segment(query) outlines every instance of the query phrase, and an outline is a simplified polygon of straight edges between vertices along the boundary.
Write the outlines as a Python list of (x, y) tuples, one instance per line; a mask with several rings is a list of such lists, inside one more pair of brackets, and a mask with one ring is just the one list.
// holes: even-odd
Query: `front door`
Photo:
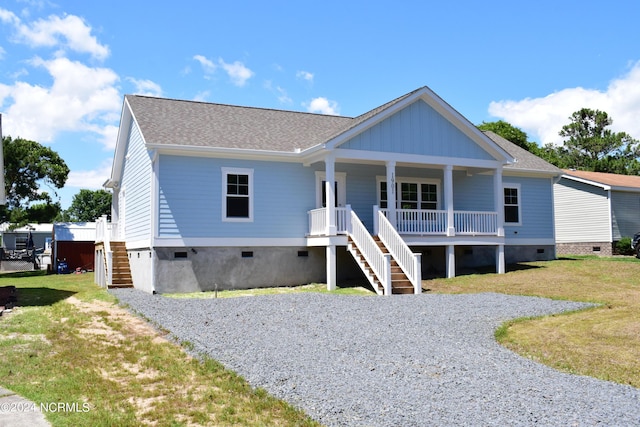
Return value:
[[(335, 197), (335, 203), (336, 207), (344, 207), (346, 204), (346, 173), (337, 172), (335, 175), (334, 187)], [(324, 172), (316, 172), (316, 208), (326, 207), (326, 176)]]

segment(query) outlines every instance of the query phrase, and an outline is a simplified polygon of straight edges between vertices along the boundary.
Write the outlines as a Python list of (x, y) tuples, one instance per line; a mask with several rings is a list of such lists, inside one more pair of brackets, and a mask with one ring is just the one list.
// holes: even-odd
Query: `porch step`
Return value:
[(126, 248), (125, 242), (110, 242), (112, 251), (112, 280), (108, 287), (109, 289), (116, 288), (133, 288), (133, 282), (131, 274), (129, 260)]
[[(395, 259), (391, 259), (391, 282), (392, 294), (414, 294), (414, 287)], [(348, 241), (349, 248), (363, 271), (378, 294), (384, 294), (384, 289), (379, 279), (375, 274), (360, 251), (349, 236)], [(378, 236), (372, 236), (383, 253), (390, 253)]]

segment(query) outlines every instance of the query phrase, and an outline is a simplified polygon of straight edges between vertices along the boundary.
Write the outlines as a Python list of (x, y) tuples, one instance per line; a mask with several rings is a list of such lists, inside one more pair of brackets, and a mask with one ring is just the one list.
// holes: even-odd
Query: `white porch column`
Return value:
[(387, 205), (388, 219), (395, 229), (397, 224), (396, 219), (396, 212), (397, 200), (395, 180), (395, 173), (396, 161), (386, 161), (386, 175), (387, 197)]
[(496, 248), (496, 273), (500, 274), (504, 274), (505, 272), (505, 266), (504, 249), (504, 245), (498, 245)]
[(494, 193), (494, 209), (497, 214), (497, 235), (502, 237), (505, 235), (504, 230), (504, 194), (502, 180), (502, 168), (500, 167), (495, 170), (493, 177)]
[(327, 245), (326, 250), (326, 264), (327, 286), (327, 290), (331, 291), (336, 289), (336, 274), (337, 270), (336, 265), (337, 265), (336, 258), (336, 245)]
[(455, 277), (455, 246), (453, 245), (447, 245), (446, 261), (447, 265), (446, 267), (447, 271), (447, 278), (451, 278)]
[(325, 190), (326, 212), (327, 217), (326, 219), (327, 229), (326, 231), (327, 235), (336, 235), (337, 228), (336, 227), (335, 183), (335, 160), (332, 156), (328, 156), (325, 161)]
[(444, 171), (445, 208), (447, 211), (447, 236), (455, 236), (454, 217), (453, 194), (453, 165), (446, 165)]

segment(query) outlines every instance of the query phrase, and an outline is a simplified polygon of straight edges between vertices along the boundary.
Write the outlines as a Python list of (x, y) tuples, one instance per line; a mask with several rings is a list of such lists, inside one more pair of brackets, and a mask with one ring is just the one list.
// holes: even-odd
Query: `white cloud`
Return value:
[(211, 94), (210, 95), (210, 91), (205, 91), (207, 90), (196, 93), (196, 94), (193, 99), (194, 101), (203, 102), (207, 102)]
[(13, 13), (4, 9), (0, 9), (0, 20), (15, 27), (14, 41), (28, 44), (32, 47), (54, 47), (67, 48), (78, 53), (87, 53), (97, 59), (102, 60), (109, 56), (109, 48), (99, 43), (95, 36), (91, 35), (92, 28), (80, 17), (73, 15), (67, 15), (63, 17), (52, 15), (47, 18), (25, 24)]
[(196, 55), (192, 58), (199, 62), (203, 68), (203, 69), (207, 74), (211, 74), (215, 71), (217, 67), (215, 63), (212, 61), (201, 55)]
[(299, 79), (305, 80), (311, 82), (313, 82), (314, 76), (314, 74), (306, 71), (299, 71), (296, 73), (296, 77)]
[(570, 122), (569, 116), (582, 108), (598, 109), (606, 112), (613, 119), (612, 130), (626, 132), (636, 139), (640, 139), (640, 71), (640, 61), (632, 65), (630, 69), (626, 74), (611, 81), (607, 89), (603, 91), (578, 87), (565, 89), (540, 98), (527, 98), (519, 101), (507, 100), (490, 102), (489, 113), (508, 122), (513, 125), (521, 128), (529, 134), (531, 139), (539, 139), (542, 144), (550, 143), (559, 144), (563, 141), (558, 134), (562, 127)]
[[(79, 62), (63, 58), (56, 58), (48, 61), (36, 57), (30, 65), (47, 69), (53, 80), (51, 88), (19, 81), (9, 85), (0, 86), (0, 100), (12, 99), (13, 103), (6, 108), (4, 117), (5, 134), (34, 140), (40, 142), (51, 142), (58, 133), (65, 131), (84, 131), (97, 132), (104, 138), (109, 131), (109, 125), (118, 118), (121, 107), (121, 97), (115, 85), (118, 81), (118, 75), (108, 68), (91, 68)], [(103, 139), (104, 144), (113, 144)]]
[(219, 62), (220, 66), (225, 70), (230, 78), (234, 85), (241, 87), (245, 85), (247, 80), (251, 78), (255, 73), (248, 68), (240, 61), (236, 61), (231, 64), (227, 63), (220, 57)]
[(339, 108), (337, 102), (328, 100), (328, 99), (323, 97), (319, 97), (311, 100), (310, 104), (303, 104), (307, 109), (308, 112), (325, 114), (330, 115), (339, 115)]
[(0, 60), (3, 60), (4, 58), (4, 56), (6, 52), (0, 45)]
[(84, 171), (70, 171), (65, 187), (66, 188), (91, 189), (89, 190), (101, 189), (103, 184), (111, 176), (112, 159), (105, 159), (100, 166), (100, 167), (94, 170)]
[(287, 91), (283, 88), (279, 86), (273, 87), (273, 82), (267, 79), (264, 83), (264, 88), (275, 94), (277, 96), (278, 100), (281, 104), (292, 104), (293, 100), (289, 97)]
[(142, 79), (137, 79), (130, 77), (125, 78), (130, 82), (134, 84), (135, 88), (135, 94), (147, 96), (162, 97), (162, 90), (160, 86), (156, 83), (150, 80)]

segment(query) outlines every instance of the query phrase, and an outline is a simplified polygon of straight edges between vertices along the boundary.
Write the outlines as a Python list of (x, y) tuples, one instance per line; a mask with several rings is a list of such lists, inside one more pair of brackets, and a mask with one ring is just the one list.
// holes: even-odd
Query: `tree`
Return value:
[(7, 199), (7, 206), (10, 210), (16, 208), (27, 208), (32, 202), (52, 202), (48, 193), (40, 191), (40, 183), (56, 189), (62, 188), (66, 182), (69, 172), (69, 168), (61, 157), (54, 151), (34, 141), (19, 138), (13, 139), (8, 136), (3, 138), (5, 177), (5, 184)]
[(484, 122), (476, 127), (483, 131), (491, 131), (513, 143), (528, 151), (535, 151), (538, 147), (536, 143), (528, 141), (528, 137), (526, 133), (520, 129), (504, 121), (500, 120), (493, 122)]
[(93, 191), (92, 190), (82, 189), (79, 193), (75, 195), (69, 208), (65, 213), (65, 217), (72, 221), (86, 222), (90, 222), (106, 214), (110, 219), (112, 194), (102, 189)]
[(571, 123), (562, 127), (559, 135), (565, 138), (563, 158), (564, 167), (568, 167), (585, 170), (624, 174), (632, 174), (637, 172), (640, 168), (638, 160), (640, 153), (640, 142), (624, 132), (615, 133), (608, 128), (613, 121), (606, 112), (587, 108), (583, 108), (570, 116)]

